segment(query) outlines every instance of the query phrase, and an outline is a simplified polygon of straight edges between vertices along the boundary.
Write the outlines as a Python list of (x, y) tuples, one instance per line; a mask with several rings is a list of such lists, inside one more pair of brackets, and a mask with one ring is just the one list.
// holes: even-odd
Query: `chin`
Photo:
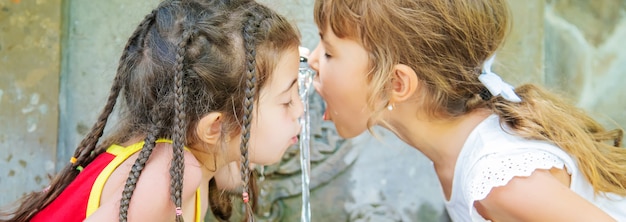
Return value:
[(343, 128), (337, 127), (337, 132), (340, 137), (344, 139), (351, 139), (363, 133), (366, 130), (351, 130)]
[(271, 165), (279, 163), (282, 159), (288, 147), (283, 149), (283, 152), (280, 153), (280, 155), (277, 155), (276, 158), (268, 160), (265, 164), (262, 165), (268, 166), (266, 165)]
[(275, 164), (279, 162), (280, 160), (280, 158), (279, 158), (275, 160), (265, 160), (257, 162), (254, 162), (254, 164), (262, 166), (266, 166)]

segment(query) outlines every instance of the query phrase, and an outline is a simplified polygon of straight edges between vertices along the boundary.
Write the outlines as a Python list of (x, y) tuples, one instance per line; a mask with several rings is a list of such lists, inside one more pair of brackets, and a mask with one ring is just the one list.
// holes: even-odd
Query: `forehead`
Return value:
[(291, 47), (281, 52), (276, 65), (269, 76), (268, 83), (267, 87), (263, 87), (263, 91), (268, 91), (276, 93), (280, 93), (289, 87), (293, 80), (297, 78), (298, 71), (299, 65), (299, 52), (297, 47)]
[(354, 43), (366, 49), (366, 50), (370, 50), (369, 49), (362, 39), (355, 37), (346, 35), (342, 36), (340, 36), (329, 27), (326, 27), (328, 28), (322, 30), (321, 28), (319, 31), (320, 41), (326, 48), (331, 50), (336, 48), (339, 44), (350, 43), (350, 44)]

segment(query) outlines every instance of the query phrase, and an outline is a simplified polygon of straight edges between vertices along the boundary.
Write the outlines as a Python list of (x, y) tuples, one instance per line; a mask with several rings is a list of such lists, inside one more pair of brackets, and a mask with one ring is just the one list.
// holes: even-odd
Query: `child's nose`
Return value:
[(308, 61), (310, 67), (317, 72), (319, 72), (319, 54), (321, 49), (321, 43), (316, 46), (316, 47), (313, 51), (309, 56)]

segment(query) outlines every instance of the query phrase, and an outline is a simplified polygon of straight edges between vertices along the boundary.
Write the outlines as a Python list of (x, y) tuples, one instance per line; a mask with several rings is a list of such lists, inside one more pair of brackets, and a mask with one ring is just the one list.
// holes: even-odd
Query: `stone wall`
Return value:
[(545, 85), (562, 93), (572, 100), (580, 107), (586, 110), (608, 127), (615, 128), (616, 123), (622, 127), (626, 127), (626, 67), (626, 41), (626, 1), (600, 0), (596, 1), (572, 0), (554, 0), (547, 2), (544, 15), (546, 80)]
[(61, 0), (35, 1), (26, 1), (13, 0), (9, 1), (0, 1), (0, 195), (0, 206), (21, 197), (25, 192), (42, 189), (48, 182), (48, 174), (55, 173), (54, 162), (56, 158), (56, 149), (58, 125), (58, 109), (61, 54), (62, 21), (61, 10)]
[[(157, 4), (159, 0), (137, 1), (112, 0), (108, 1), (26, 1), (0, 1), (0, 104), (0, 194), (0, 205), (4, 205), (26, 192), (41, 189), (49, 182), (46, 175), (65, 165), (77, 144), (93, 124), (105, 101), (123, 45), (140, 20)], [(498, 54), (495, 71), (515, 85), (528, 82), (540, 84), (562, 94), (612, 128), (614, 123), (626, 126), (626, 87), (621, 87), (626, 76), (626, 43), (620, 41), (626, 38), (626, 0), (534, 0), (523, 1), (509, 0), (514, 18), (512, 31)], [(375, 221), (446, 221), (440, 189), (430, 162), (420, 153), (401, 142), (388, 132), (378, 129), (380, 139), (364, 134), (352, 140), (344, 141), (337, 137), (331, 124), (319, 122), (319, 114), (314, 115), (317, 138), (312, 171), (312, 199), (313, 221), (365, 221), (369, 218)], [(297, 150), (291, 148), (280, 165), (266, 167), (266, 179), (260, 184), (265, 190), (261, 219), (265, 221), (298, 221), (300, 202), (298, 187), (298, 171), (294, 166)], [(303, 36), (303, 45), (312, 48), (318, 43), (317, 30), (312, 20), (312, 0), (261, 0), (297, 24)], [(388, 220), (376, 219), (376, 215), (383, 215)], [(314, 104), (322, 105), (317, 96)]]

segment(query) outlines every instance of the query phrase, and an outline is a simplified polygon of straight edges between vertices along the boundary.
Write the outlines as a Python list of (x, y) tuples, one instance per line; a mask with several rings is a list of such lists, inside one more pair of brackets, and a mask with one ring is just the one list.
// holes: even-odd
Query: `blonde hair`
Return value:
[(623, 135), (622, 129), (608, 131), (581, 110), (539, 87), (531, 84), (522, 85), (515, 90), (522, 99), (522, 103), (513, 103), (496, 96), (485, 101), (478, 95), (487, 89), (478, 80), (483, 62), (497, 50), (504, 40), (510, 26), (508, 5), (505, 0), (392, 0), (383, 1), (373, 0), (315, 0), (315, 21), (322, 32), (331, 30), (339, 37), (359, 41), (369, 53), (371, 70), (367, 75), (369, 82), (368, 107), (375, 112), (367, 123), (370, 128), (386, 104), (379, 101), (389, 101), (387, 94), (394, 64), (405, 64), (415, 71), (423, 86), (425, 94), (422, 102), (428, 114), (436, 118), (452, 118), (460, 116), (479, 108), (488, 108), (501, 117), (501, 121), (509, 125), (519, 135), (525, 138), (551, 141), (575, 158), (582, 172), (597, 192), (611, 192), (626, 196), (626, 149), (620, 147)]

